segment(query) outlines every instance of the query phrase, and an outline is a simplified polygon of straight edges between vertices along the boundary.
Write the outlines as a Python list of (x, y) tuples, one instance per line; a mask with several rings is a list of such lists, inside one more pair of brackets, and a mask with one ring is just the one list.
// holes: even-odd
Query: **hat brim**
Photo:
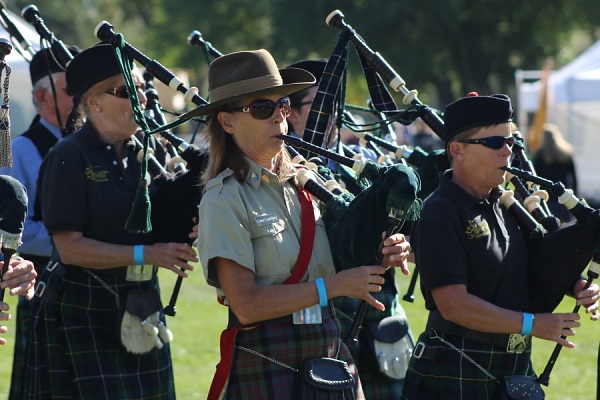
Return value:
[(226, 104), (232, 103), (245, 98), (274, 94), (278, 94), (285, 96), (315, 85), (316, 81), (314, 76), (310, 73), (304, 70), (297, 68), (285, 68), (278, 70), (284, 83), (281, 85), (258, 90), (240, 93), (237, 95), (215, 102), (200, 106), (195, 109), (181, 115), (178, 119), (189, 119), (195, 117), (210, 115), (220, 107)]

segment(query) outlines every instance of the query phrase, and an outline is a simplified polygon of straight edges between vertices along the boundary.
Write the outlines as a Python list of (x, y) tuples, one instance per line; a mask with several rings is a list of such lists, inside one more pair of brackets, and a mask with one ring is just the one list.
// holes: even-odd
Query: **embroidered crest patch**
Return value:
[(472, 220), (468, 221), (468, 226), (465, 232), (468, 239), (474, 239), (479, 238), (490, 235), (490, 229), (488, 224), (486, 220), (482, 219), (481, 216), (477, 216)]

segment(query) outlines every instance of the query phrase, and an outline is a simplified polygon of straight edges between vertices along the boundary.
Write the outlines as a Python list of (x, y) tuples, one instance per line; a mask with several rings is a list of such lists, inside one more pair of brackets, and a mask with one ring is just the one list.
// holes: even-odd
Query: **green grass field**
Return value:
[[(168, 323), (175, 336), (171, 346), (174, 364), (177, 394), (180, 399), (205, 399), (219, 358), (219, 335), (226, 325), (227, 315), (226, 308), (217, 303), (214, 289), (207, 286), (199, 269), (190, 278), (184, 281), (177, 304), (177, 316), (168, 318)], [(549, 387), (544, 387), (548, 400), (594, 400), (596, 395), (597, 375), (597, 359), (600, 330), (600, 322), (592, 323), (587, 315), (582, 315), (582, 324), (573, 340), (576, 344), (576, 349), (563, 349), (550, 377)], [(0, 398), (7, 398), (12, 360), (14, 327), (9, 320), (9, 333), (5, 336), (10, 343), (0, 349), (2, 356), (3, 366), (0, 370)], [(427, 317), (420, 292), (416, 292), (414, 303), (402, 301), (402, 305), (406, 310), (413, 332), (417, 335), (423, 330)], [(554, 343), (536, 340), (534, 342), (534, 366), (538, 374), (542, 372), (554, 347)], [(164, 303), (168, 303), (176, 279), (173, 274), (162, 271), (161, 278)], [(574, 305), (574, 299), (565, 299), (557, 310), (570, 313)], [(404, 295), (410, 279), (399, 274), (398, 281), (402, 295)], [(7, 295), (7, 300), (14, 309), (15, 299)]]

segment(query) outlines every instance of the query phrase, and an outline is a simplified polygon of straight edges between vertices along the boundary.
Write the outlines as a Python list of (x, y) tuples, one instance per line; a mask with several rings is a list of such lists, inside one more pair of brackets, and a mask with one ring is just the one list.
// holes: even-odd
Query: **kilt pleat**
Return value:
[[(175, 399), (175, 392), (169, 345), (165, 345), (162, 349), (155, 349), (143, 355), (130, 354), (118, 344), (115, 328), (117, 309), (116, 296), (97, 280), (77, 268), (67, 267), (63, 279), (55, 271), (43, 273), (41, 280), (47, 284), (46, 291), (42, 297), (34, 298), (25, 375), (25, 398), (34, 399), (82, 399)], [(106, 274), (97, 273), (110, 289), (118, 294), (123, 305), (127, 292), (132, 289), (147, 289), (158, 286), (158, 281), (138, 282), (128, 282), (121, 278)]]

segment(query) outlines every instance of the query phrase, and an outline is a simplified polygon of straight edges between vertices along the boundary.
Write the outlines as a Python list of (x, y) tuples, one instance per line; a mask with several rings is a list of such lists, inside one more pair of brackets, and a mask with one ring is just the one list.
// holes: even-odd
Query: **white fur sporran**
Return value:
[(131, 290), (127, 295), (125, 305), (119, 313), (117, 320), (117, 336), (122, 346), (129, 352), (133, 354), (144, 354), (156, 348), (161, 349), (165, 343), (169, 343), (173, 338), (172, 333), (160, 319), (161, 305), (159, 296), (157, 291), (153, 289), (151, 290)]

